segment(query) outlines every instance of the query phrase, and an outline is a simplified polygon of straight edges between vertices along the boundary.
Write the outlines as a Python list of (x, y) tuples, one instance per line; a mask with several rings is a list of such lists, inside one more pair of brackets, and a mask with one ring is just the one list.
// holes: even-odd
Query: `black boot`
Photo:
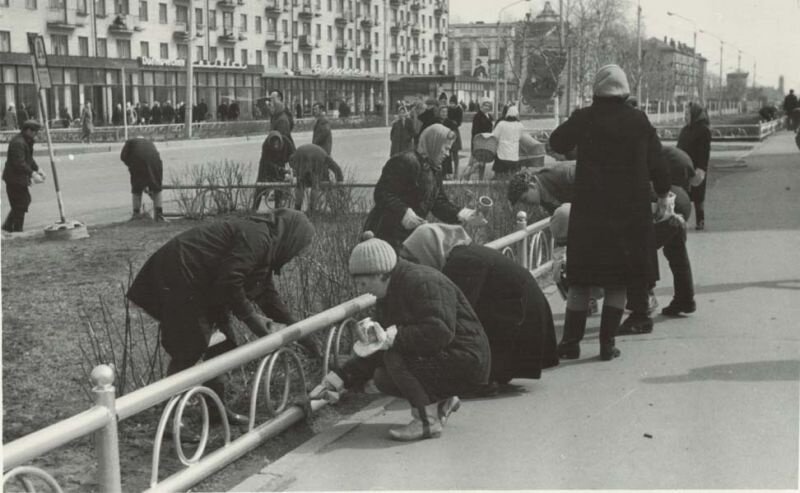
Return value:
[(696, 311), (696, 304), (694, 298), (694, 293), (693, 278), (690, 264), (687, 263), (682, 266), (670, 266), (673, 273), (674, 287), (674, 295), (670, 304), (661, 311), (662, 315), (673, 317), (678, 316), (683, 313), (692, 313)]
[(615, 336), (621, 321), (623, 314), (623, 309), (604, 305), (601, 317), (601, 324), (599, 337), (600, 341), (600, 356), (601, 360), (607, 361), (620, 356), (620, 351), (615, 346)]
[(567, 309), (565, 315), (564, 329), (561, 341), (558, 346), (558, 354), (560, 359), (577, 359), (580, 355), (580, 342), (584, 337), (587, 315), (587, 310), (578, 311)]

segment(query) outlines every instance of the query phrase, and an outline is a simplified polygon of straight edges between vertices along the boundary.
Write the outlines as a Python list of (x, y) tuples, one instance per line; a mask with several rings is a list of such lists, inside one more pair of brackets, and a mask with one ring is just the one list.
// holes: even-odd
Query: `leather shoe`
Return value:
[(692, 313), (696, 311), (696, 302), (694, 301), (684, 302), (673, 299), (670, 304), (661, 311), (662, 315), (673, 317), (679, 316), (683, 313)]

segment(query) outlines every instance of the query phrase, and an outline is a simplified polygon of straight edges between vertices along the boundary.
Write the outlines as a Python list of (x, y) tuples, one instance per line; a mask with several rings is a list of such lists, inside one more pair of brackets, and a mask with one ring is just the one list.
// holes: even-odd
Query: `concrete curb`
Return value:
[(353, 430), (362, 423), (384, 412), (387, 406), (397, 399), (393, 397), (383, 397), (373, 402), (365, 408), (317, 435), (252, 476), (230, 489), (231, 492), (276, 491), (280, 491), (284, 489), (295, 480), (300, 471), (308, 471), (304, 468), (304, 464), (309, 461), (322, 449), (333, 443)]

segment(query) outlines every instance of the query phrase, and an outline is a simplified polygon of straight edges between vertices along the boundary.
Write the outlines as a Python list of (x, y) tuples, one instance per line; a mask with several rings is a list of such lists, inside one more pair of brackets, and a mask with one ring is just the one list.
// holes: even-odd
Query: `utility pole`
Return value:
[(388, 79), (388, 33), (389, 29), (388, 22), (388, 10), (387, 5), (389, 0), (383, 0), (383, 70), (384, 113), (385, 126), (389, 127), (389, 111), (390, 103)]
[(186, 84), (185, 110), (184, 114), (186, 135), (187, 139), (192, 139), (192, 115), (193, 93), (193, 42), (195, 34), (195, 28), (193, 16), (193, 2), (189, 1), (187, 20), (188, 24), (187, 29), (189, 35), (186, 62), (186, 75), (187, 79)]
[(642, 10), (641, 5), (641, 1), (639, 0), (637, 7), (637, 72), (638, 76), (637, 85), (637, 100), (640, 105), (642, 104), (641, 97), (641, 86), (643, 78), (642, 69), (642, 54), (641, 31), (641, 16)]

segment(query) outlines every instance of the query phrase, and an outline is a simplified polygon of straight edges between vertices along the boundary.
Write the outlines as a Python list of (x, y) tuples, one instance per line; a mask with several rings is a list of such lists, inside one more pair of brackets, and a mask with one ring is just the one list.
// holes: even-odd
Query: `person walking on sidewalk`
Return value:
[(690, 103), (686, 113), (686, 124), (680, 131), (677, 143), (677, 148), (688, 154), (692, 161), (695, 170), (702, 170), (705, 176), (701, 183), (691, 188), (690, 197), (695, 207), (695, 221), (697, 230), (705, 230), (705, 200), (710, 152), (711, 134), (709, 127), (709, 120), (706, 110), (697, 103)]
[(10, 211), (2, 226), (2, 230), (9, 233), (19, 232), (23, 231), (25, 215), (31, 202), (29, 187), (33, 182), (40, 182), (44, 180), (44, 176), (33, 157), (33, 147), (36, 136), (41, 127), (37, 121), (29, 120), (22, 124), (21, 132), (11, 139), (8, 146), (7, 156), (2, 177), (6, 184), (6, 191), (10, 206)]
[(493, 166), (493, 171), (496, 179), (501, 179), (506, 178), (520, 170), (519, 155), (519, 141), (525, 128), (519, 120), (518, 106), (514, 105), (509, 107), (504, 118), (499, 121), (492, 132), (498, 138), (497, 157)]
[(409, 116), (408, 109), (401, 100), (398, 107), (398, 116), (392, 126), (390, 133), (390, 139), (391, 143), (390, 152), (390, 157), (402, 152), (413, 151), (414, 147), (414, 140), (415, 132), (413, 122)]
[(130, 176), (132, 200), (132, 220), (145, 218), (149, 219), (149, 215), (141, 212), (143, 192), (147, 192), (153, 202), (154, 214), (153, 219), (158, 222), (164, 222), (162, 199), (163, 164), (158, 151), (153, 142), (142, 137), (135, 137), (126, 141), (119, 157), (128, 169)]
[(488, 385), (480, 394), (491, 394), (497, 392), (497, 386), (506, 384), (513, 378), (540, 379), (542, 369), (558, 365), (557, 342), (551, 308), (539, 285), (526, 269), (496, 250), (475, 243), (461, 226), (438, 224), (424, 224), (416, 229), (404, 242), (400, 257), (435, 269), (446, 275), (464, 294), (475, 311), (487, 335), (491, 349), (491, 371)]
[(8, 108), (5, 117), (5, 124), (7, 131), (13, 131), (18, 129), (18, 123), (17, 114), (12, 103)]
[(331, 126), (326, 117), (324, 108), (322, 104), (317, 102), (313, 105), (312, 112), (316, 119), (313, 129), (312, 136), (312, 143), (324, 149), (326, 153), (330, 155), (332, 151), (332, 137)]
[(642, 284), (646, 286), (658, 280), (658, 270), (650, 198), (650, 184), (652, 180), (658, 199), (658, 214), (663, 214), (669, 189), (669, 170), (660, 157), (661, 145), (655, 130), (644, 113), (624, 104), (630, 92), (626, 75), (618, 65), (607, 65), (598, 69), (593, 88), (594, 98), (591, 106), (577, 110), (551, 134), (550, 145), (555, 152), (565, 154), (577, 148), (578, 156), (575, 175), (575, 196), (572, 204), (567, 246), (567, 277), (570, 283), (563, 335), (559, 348), (559, 356), (565, 359), (578, 359), (586, 325), (590, 286), (602, 286), (605, 294), (600, 327), (600, 356), (603, 361), (619, 357), (620, 352), (615, 346), (615, 337), (624, 311), (627, 286)]
[(342, 389), (364, 386), (371, 378), (380, 392), (409, 400), (413, 419), (408, 425), (389, 430), (390, 437), (400, 442), (439, 437), (450, 414), (459, 408), (458, 395), (471, 392), (474, 388), (487, 382), (490, 368), (490, 351), (488, 339), (475, 312), (461, 290), (443, 274), (431, 268), (398, 259), (392, 246), (366, 232), (351, 254), (348, 266), (359, 292), (372, 294), (377, 298), (376, 319), (364, 332), (354, 347), (358, 357), (351, 358), (341, 367), (327, 374), (321, 384), (311, 391), (310, 397), (335, 400)]
[(93, 132), (94, 126), (94, 116), (91, 104), (88, 100), (85, 104), (80, 117), (82, 133), (81, 136), (81, 142), (91, 143), (91, 136)]

